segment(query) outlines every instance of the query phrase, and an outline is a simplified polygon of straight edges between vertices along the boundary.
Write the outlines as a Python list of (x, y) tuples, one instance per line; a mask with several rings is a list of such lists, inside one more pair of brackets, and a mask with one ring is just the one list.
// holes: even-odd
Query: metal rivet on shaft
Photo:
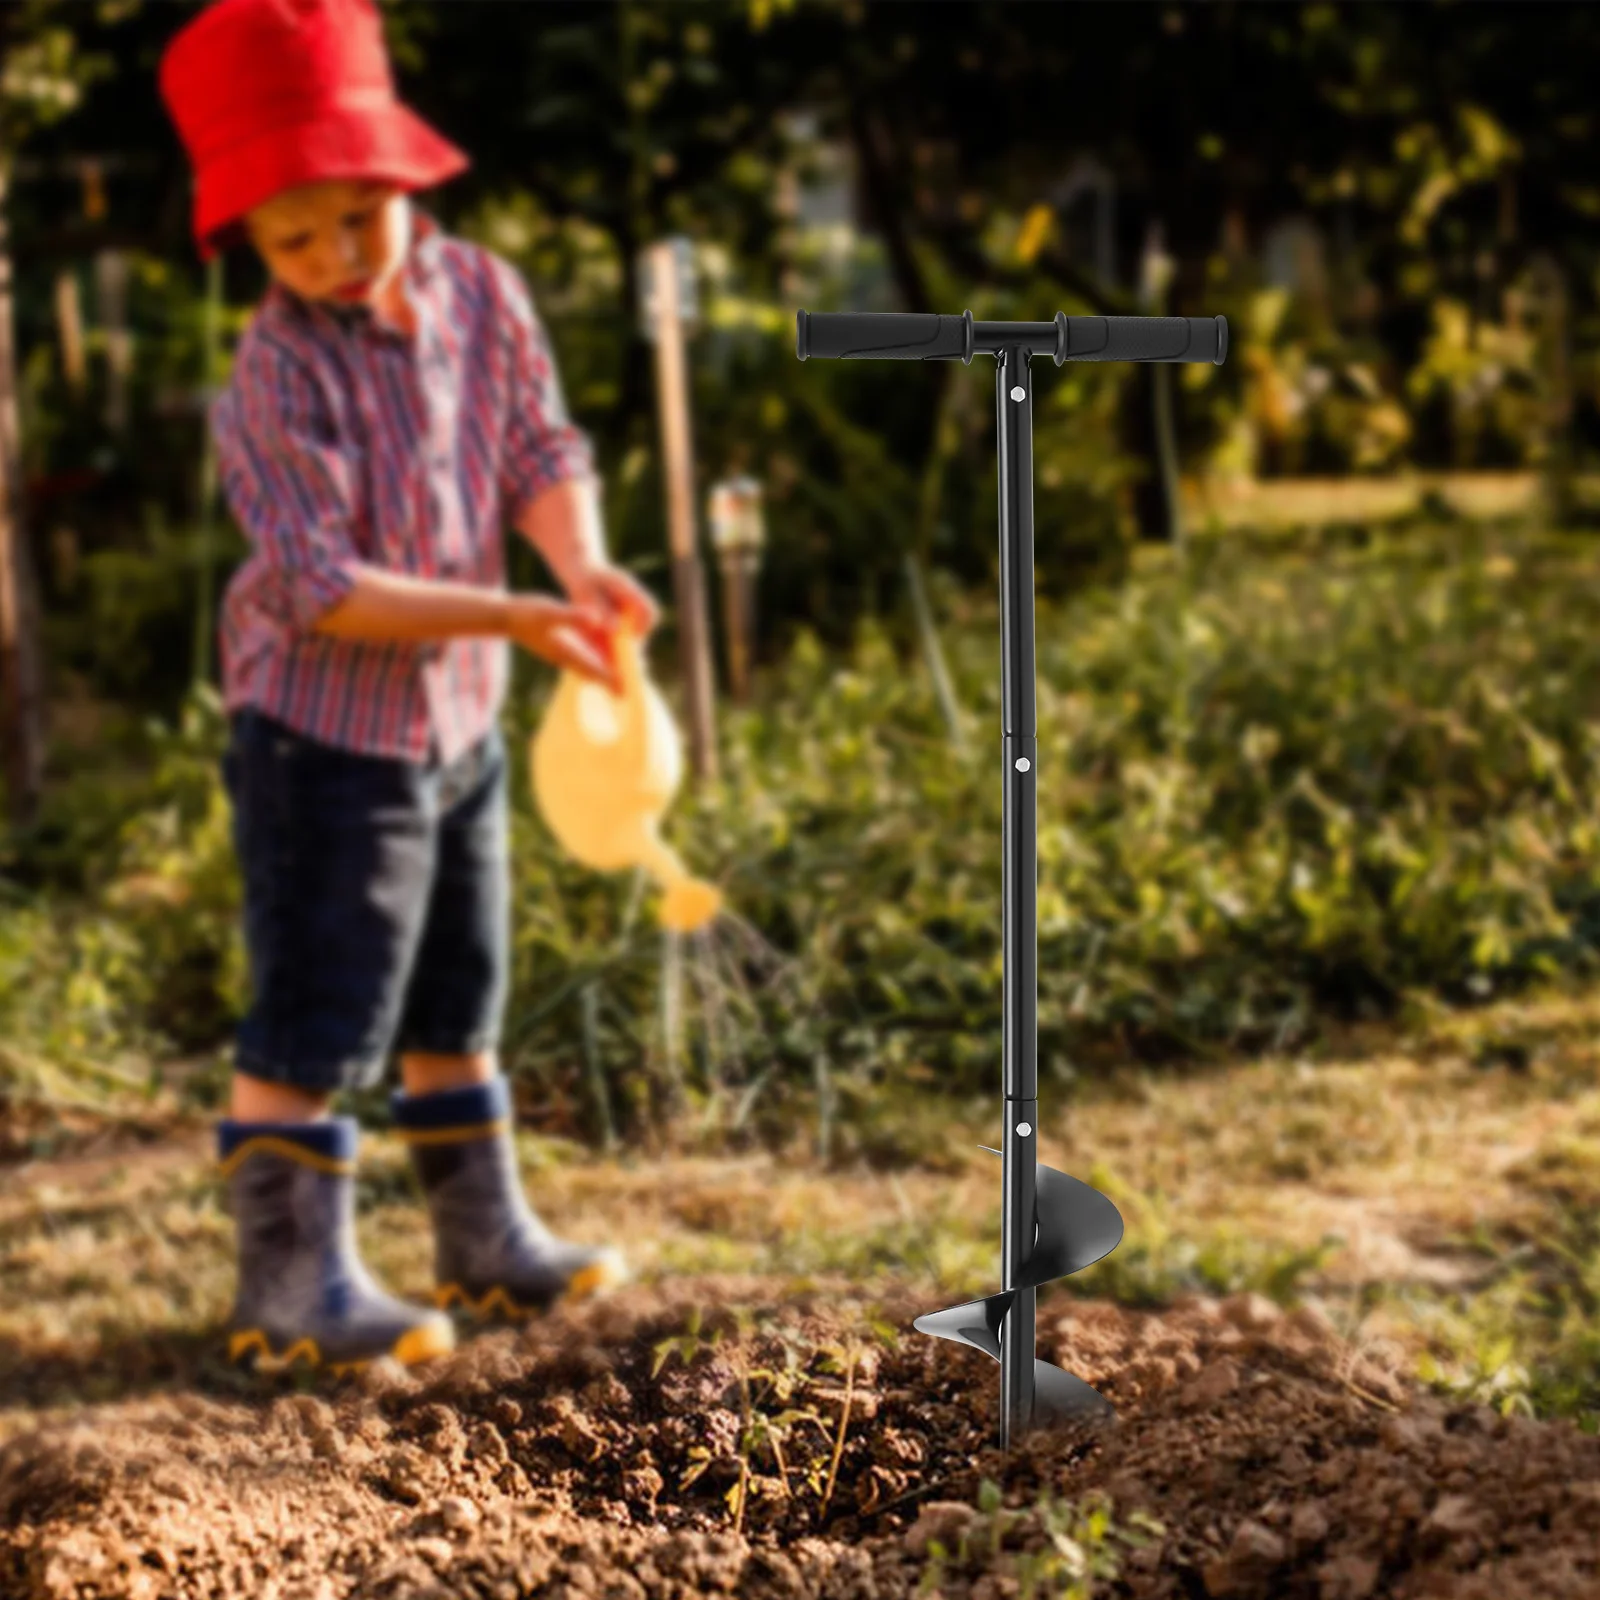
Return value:
[(1032, 1131), (1031, 1126), (1027, 1121), (1016, 1124), (1016, 1131), (1020, 1136), (1027, 1137)]
[(1025, 399), (1025, 389), (1020, 385), (1013, 388), (1010, 392), (1010, 397), (1016, 402), (1020, 402)]
[(1030, 763), (1027, 757), (1017, 758), (1015, 765), (1017, 771), (1025, 772), (1029, 770)]

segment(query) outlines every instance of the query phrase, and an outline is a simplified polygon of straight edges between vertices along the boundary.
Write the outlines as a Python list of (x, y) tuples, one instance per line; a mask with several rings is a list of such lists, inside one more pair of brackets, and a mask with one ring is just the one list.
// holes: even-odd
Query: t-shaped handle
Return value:
[(1053, 322), (976, 322), (969, 311), (958, 315), (902, 313), (813, 313), (797, 312), (797, 357), (918, 360), (957, 359), (969, 364), (974, 353), (994, 354), (1007, 347), (1051, 356), (1057, 365), (1070, 361), (1224, 362), (1229, 334), (1225, 317), (1069, 316), (1059, 311)]

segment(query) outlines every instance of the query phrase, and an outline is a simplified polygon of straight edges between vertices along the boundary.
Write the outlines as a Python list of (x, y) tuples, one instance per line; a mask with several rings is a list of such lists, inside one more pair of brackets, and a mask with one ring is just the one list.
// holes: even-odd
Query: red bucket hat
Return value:
[(169, 42), (160, 66), (160, 91), (187, 149), (195, 174), (193, 229), (202, 260), (210, 260), (223, 241), (218, 237), (257, 205), (287, 188), (320, 180), (355, 179), (391, 182), (407, 190), (427, 188), (467, 169), (469, 158), (398, 101), (374, 0), (216, 0)]

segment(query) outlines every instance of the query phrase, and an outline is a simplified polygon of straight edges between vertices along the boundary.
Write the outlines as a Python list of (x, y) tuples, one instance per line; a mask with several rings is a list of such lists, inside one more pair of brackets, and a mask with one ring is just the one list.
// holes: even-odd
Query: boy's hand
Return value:
[(626, 617), (641, 638), (647, 637), (659, 621), (659, 609), (650, 594), (625, 570), (607, 561), (589, 563), (568, 578), (566, 586), (569, 597), (574, 603), (600, 613), (614, 626)]
[(510, 637), (522, 648), (563, 669), (569, 669), (608, 688), (614, 694), (620, 696), (623, 687), (613, 658), (613, 624), (595, 606), (570, 604), (547, 596), (515, 595), (510, 597), (511, 615)]

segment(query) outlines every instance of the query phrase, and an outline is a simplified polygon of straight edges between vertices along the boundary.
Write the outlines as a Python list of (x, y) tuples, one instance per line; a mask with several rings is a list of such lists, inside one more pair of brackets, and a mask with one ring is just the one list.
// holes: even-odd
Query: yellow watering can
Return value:
[(622, 690), (620, 698), (603, 685), (570, 670), (564, 671), (530, 747), (533, 794), (545, 822), (569, 856), (597, 871), (645, 868), (663, 888), (660, 924), (680, 932), (692, 932), (715, 918), (723, 901), (717, 887), (692, 877), (676, 853), (659, 838), (659, 825), (683, 777), (682, 741), (664, 699), (647, 677), (642, 638), (626, 618), (615, 633), (616, 659)]

